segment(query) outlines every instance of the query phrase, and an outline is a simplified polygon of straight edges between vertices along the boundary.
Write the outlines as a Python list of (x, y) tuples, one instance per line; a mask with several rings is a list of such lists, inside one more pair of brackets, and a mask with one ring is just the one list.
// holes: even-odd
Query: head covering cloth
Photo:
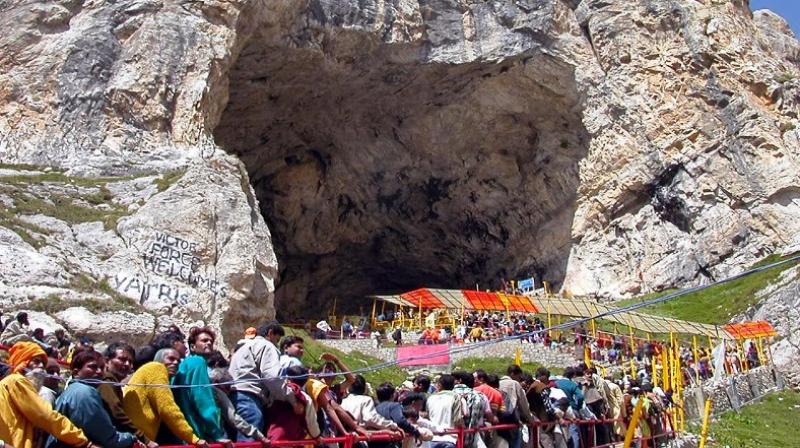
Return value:
[(44, 357), (46, 362), (47, 354), (38, 343), (24, 341), (26, 342), (18, 342), (13, 345), (9, 351), (10, 356), (7, 363), (12, 366), (12, 372), (17, 373), (27, 368), (29, 362), (37, 357)]

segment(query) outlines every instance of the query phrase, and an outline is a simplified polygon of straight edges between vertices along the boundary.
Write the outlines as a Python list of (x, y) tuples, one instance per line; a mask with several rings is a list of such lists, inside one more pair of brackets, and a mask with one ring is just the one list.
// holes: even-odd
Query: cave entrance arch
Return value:
[(578, 183), (578, 162), (585, 156), (589, 139), (582, 120), (572, 66), (542, 54), (529, 54), (502, 61), (443, 64), (421, 62), (421, 50), (404, 45), (377, 44), (345, 47), (364, 50), (342, 50), (334, 43), (321, 48), (289, 48), (255, 37), (243, 49), (229, 76), (229, 101), (213, 134), (218, 144), (244, 161), (273, 238), (280, 269), (275, 308), (282, 319), (324, 315), (334, 297), (351, 311), (368, 302), (356, 300), (370, 294), (400, 292), (423, 286), (453, 288), (498, 287), (501, 279), (532, 275), (559, 284), (565, 273)]

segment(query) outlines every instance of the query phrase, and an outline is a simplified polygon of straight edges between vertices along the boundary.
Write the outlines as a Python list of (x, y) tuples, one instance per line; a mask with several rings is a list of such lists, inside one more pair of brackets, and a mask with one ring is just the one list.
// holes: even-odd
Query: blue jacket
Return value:
[(579, 386), (572, 380), (564, 378), (565, 379), (559, 379), (555, 381), (557, 387), (563, 391), (569, 399), (571, 407), (576, 411), (583, 407), (584, 396)]
[[(94, 387), (81, 382), (76, 381), (71, 383), (56, 401), (55, 410), (68, 418), (73, 424), (82, 429), (87, 438), (92, 442), (105, 448), (130, 448), (136, 439), (133, 434), (116, 431), (115, 427), (105, 409), (100, 395)], [(46, 448), (60, 446), (60, 442), (51, 435), (46, 442)]]
[(403, 414), (403, 408), (400, 403), (391, 401), (384, 401), (376, 404), (376, 412), (383, 417), (394, 422), (404, 431), (408, 434), (413, 434), (417, 437), (419, 434), (418, 430), (411, 424), (408, 421)]

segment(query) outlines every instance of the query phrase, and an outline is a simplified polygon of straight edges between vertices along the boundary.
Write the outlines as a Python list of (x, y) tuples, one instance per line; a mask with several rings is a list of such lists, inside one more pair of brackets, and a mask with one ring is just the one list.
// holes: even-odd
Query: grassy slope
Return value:
[[(712, 324), (725, 324), (734, 316), (743, 312), (757, 303), (756, 293), (778, 279), (780, 273), (797, 263), (787, 263), (787, 264), (764, 271), (727, 283), (713, 286), (704, 290), (682, 296), (669, 301), (643, 308), (639, 311), (646, 313)], [(675, 291), (669, 290), (628, 300), (617, 302), (619, 306), (654, 298)], [(757, 267), (781, 260), (779, 256), (774, 255), (766, 258), (752, 267)]]
[[(513, 362), (513, 358), (487, 357), (470, 357), (460, 360), (455, 363), (455, 368), (469, 371), (473, 371), (477, 369), (482, 369), (489, 373), (493, 373), (502, 376), (506, 374), (506, 370)], [(538, 368), (543, 366), (541, 364), (528, 362), (523, 362), (521, 366), (524, 371), (533, 375)], [(550, 372), (558, 374), (562, 373), (562, 369), (549, 367)]]
[(739, 448), (772, 448), (795, 447), (800, 446), (795, 431), (800, 420), (800, 393), (788, 390), (768, 395), (761, 401), (743, 408), (740, 413), (730, 412), (722, 415), (719, 420), (710, 424), (710, 434), (716, 443), (706, 445), (722, 447), (727, 446)]
[[(287, 334), (292, 334), (302, 337), (304, 341), (305, 353), (302, 360), (305, 366), (314, 368), (321, 364), (320, 359), (320, 355), (325, 352), (331, 353), (337, 356), (349, 369), (354, 370), (383, 363), (383, 361), (373, 357), (357, 352), (353, 352), (346, 354), (338, 350), (328, 347), (313, 339), (304, 330), (291, 329), (287, 328)], [(367, 381), (374, 385), (380, 384), (385, 381), (389, 381), (396, 385), (402, 383), (408, 376), (407, 372), (395, 366), (391, 366), (372, 372), (368, 372), (363, 374)]]

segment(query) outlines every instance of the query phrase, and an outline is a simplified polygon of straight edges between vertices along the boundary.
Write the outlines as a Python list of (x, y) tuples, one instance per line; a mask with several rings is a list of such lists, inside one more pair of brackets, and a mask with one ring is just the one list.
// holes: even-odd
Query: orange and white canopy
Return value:
[(777, 336), (777, 333), (773, 326), (767, 321), (750, 321), (741, 323), (725, 325), (724, 327), (725, 331), (735, 339), (748, 339), (766, 337)]
[(477, 310), (522, 312), (529, 313), (538, 313), (543, 311), (536, 306), (532, 297), (494, 292), (484, 292), (472, 290), (454, 290), (422, 288), (398, 295), (376, 296), (376, 299), (407, 307), (427, 309)]
[(609, 303), (599, 303), (585, 299), (528, 295), (516, 295), (497, 292), (484, 292), (472, 290), (456, 290), (421, 288), (403, 294), (374, 296), (379, 300), (411, 308), (490, 311), (502, 311), (547, 314), (585, 318), (603, 315), (602, 319), (634, 328), (641, 331), (657, 334), (679, 333), (709, 336), (715, 338), (736, 339), (745, 333), (748, 337), (775, 336), (774, 329), (765, 327), (769, 323), (763, 322), (758, 325), (740, 324), (722, 327), (714, 325), (653, 315), (635, 311), (607, 314), (618, 309)]

